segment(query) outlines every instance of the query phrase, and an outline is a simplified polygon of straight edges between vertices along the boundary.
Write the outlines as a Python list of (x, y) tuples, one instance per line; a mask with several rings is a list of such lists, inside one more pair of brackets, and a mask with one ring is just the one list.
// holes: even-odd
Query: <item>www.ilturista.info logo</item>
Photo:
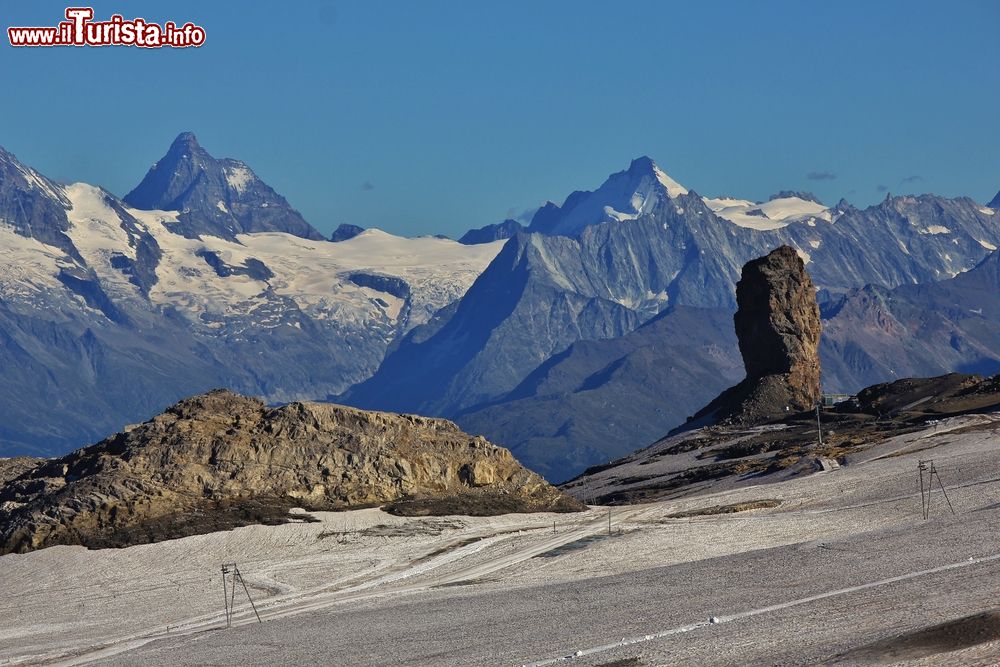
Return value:
[(175, 48), (200, 47), (205, 43), (206, 29), (189, 22), (180, 27), (171, 21), (161, 25), (138, 18), (127, 20), (120, 15), (114, 15), (107, 21), (93, 22), (94, 12), (91, 7), (70, 7), (65, 10), (66, 20), (53, 27), (11, 27), (7, 30), (11, 47), (95, 46), (132, 46), (146, 48), (171, 47)]

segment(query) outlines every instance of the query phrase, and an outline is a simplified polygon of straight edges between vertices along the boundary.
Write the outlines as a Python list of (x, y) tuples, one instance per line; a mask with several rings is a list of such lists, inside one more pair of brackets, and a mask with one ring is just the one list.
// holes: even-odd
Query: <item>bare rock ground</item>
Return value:
[(183, 400), (155, 418), (62, 458), (28, 464), (17, 459), (0, 466), (0, 475), (11, 477), (0, 486), (0, 552), (23, 552), (65, 543), (96, 547), (121, 547), (254, 524), (285, 523), (290, 508), (325, 511), (387, 505), (393, 513), (405, 515), (465, 514), (488, 515), (515, 512), (582, 510), (583, 506), (519, 464), (509, 451), (464, 432), (448, 420), (372, 412), (326, 403), (297, 402), (272, 409), (259, 400), (220, 390)]

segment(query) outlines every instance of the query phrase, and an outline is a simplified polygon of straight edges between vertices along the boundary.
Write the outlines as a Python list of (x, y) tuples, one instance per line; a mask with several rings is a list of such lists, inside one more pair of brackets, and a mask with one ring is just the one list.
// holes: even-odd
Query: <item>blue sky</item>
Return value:
[[(11, 49), (3, 39), (0, 144), (54, 179), (97, 183), (124, 196), (181, 130), (191, 130), (214, 156), (241, 158), (324, 232), (344, 221), (403, 234), (458, 233), (597, 185), (638, 155), (648, 154), (675, 179), (700, 193), (761, 199), (780, 189), (810, 189), (831, 204), (842, 196), (861, 205), (880, 200), (886, 192), (933, 192), (989, 200), (1000, 188), (1000, 141), (996, 127), (1000, 102), (1000, 3), (990, 1), (942, 2), (603, 2), (559, 1), (447, 2), (92, 2), (99, 20), (116, 13), (156, 21), (194, 22), (207, 28), (206, 46), (190, 50), (90, 49)], [(38, 0), (1, 0), (2, 25), (56, 25), (67, 4)]]

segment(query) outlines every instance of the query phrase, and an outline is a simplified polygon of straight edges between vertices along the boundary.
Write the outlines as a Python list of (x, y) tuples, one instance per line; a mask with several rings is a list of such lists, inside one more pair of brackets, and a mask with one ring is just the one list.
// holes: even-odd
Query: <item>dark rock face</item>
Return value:
[(94, 274), (78, 267), (61, 267), (57, 279), (70, 291), (82, 297), (87, 305), (102, 312), (108, 319), (117, 324), (128, 324), (128, 319), (107, 295), (102, 287), (100, 282)]
[(738, 309), (734, 317), (735, 329), (748, 378), (759, 379), (767, 375), (794, 374), (803, 378), (802, 385), (819, 388), (819, 363), (816, 354), (820, 330), (819, 311), (815, 297), (815, 289), (802, 261), (793, 249), (783, 245), (763, 258), (749, 262), (744, 266), (741, 279), (737, 284)]
[(722, 394), (694, 417), (693, 422), (724, 421), (745, 424), (760, 423), (786, 414), (810, 409), (820, 397), (820, 365), (818, 353), (821, 325), (814, 285), (797, 253), (791, 247), (782, 246), (763, 257), (746, 263), (737, 286), (738, 310), (734, 316), (735, 329), (747, 374), (745, 380)]
[(340, 242), (348, 240), (357, 236), (365, 231), (364, 228), (356, 225), (348, 224), (340, 224), (331, 235), (330, 240), (332, 242)]
[(282, 522), (292, 506), (315, 511), (355, 508), (392, 503), (393, 512), (404, 514), (456, 513), (486, 515), (508, 512), (579, 511), (582, 505), (521, 466), (507, 450), (462, 432), (452, 422), (407, 415), (366, 412), (333, 404), (297, 403), (270, 409), (259, 400), (220, 390), (183, 400), (154, 419), (59, 459), (23, 464), (8, 472), (0, 465), (0, 476), (12, 477), (0, 489), (0, 553), (23, 552), (59, 544), (78, 544), (91, 547), (125, 546), (257, 523)]
[(274, 273), (261, 261), (255, 258), (247, 258), (242, 266), (231, 266), (226, 264), (216, 252), (204, 249), (196, 251), (196, 255), (204, 259), (220, 277), (226, 277), (238, 275), (244, 275), (256, 280), (267, 281), (274, 277)]
[(463, 244), (470, 245), (489, 243), (498, 240), (508, 239), (515, 235), (519, 232), (525, 229), (518, 221), (512, 219), (508, 219), (500, 223), (488, 225), (480, 228), (467, 231), (458, 241)]
[(1000, 192), (998, 192), (996, 196), (987, 204), (988, 207), (996, 209), (1000, 207)]
[(241, 233), (262, 232), (282, 232), (314, 240), (324, 239), (285, 199), (257, 177), (246, 164), (234, 159), (216, 159), (200, 146), (192, 132), (179, 135), (163, 158), (152, 167), (140, 184), (123, 199), (137, 209), (179, 211), (178, 223), (172, 226), (172, 230), (189, 238), (210, 235), (230, 239)]
[(358, 286), (371, 288), (391, 295), (401, 299), (406, 299), (410, 297), (411, 293), (411, 289), (408, 283), (404, 280), (398, 277), (362, 272), (355, 272), (348, 275), (347, 279)]

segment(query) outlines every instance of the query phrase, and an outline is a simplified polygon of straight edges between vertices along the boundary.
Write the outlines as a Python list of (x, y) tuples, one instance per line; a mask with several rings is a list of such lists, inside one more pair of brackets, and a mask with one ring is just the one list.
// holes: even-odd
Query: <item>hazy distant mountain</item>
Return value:
[(680, 306), (662, 313), (634, 331), (614, 339), (577, 341), (538, 366), (512, 391), (493, 402), (457, 413), (456, 420), (474, 432), (490, 433), (511, 446), (522, 462), (555, 481), (566, 479), (596, 463), (614, 459), (656, 439), (697, 411), (723, 387), (734, 384), (744, 377), (730, 312), (720, 309), (705, 309)]
[[(283, 199), (253, 177), (243, 190), (217, 181), (235, 161), (213, 161), (185, 134), (132, 196), (139, 203), (173, 205), (181, 210), (139, 210), (88, 184), (58, 185), (0, 151), (0, 360), (6, 380), (0, 388), (0, 456), (18, 452), (56, 453), (102, 437), (128, 423), (147, 418), (178, 398), (218, 386), (262, 395), (273, 401), (327, 397), (370, 375), (397, 336), (429, 320), (438, 310), (459, 298), (499, 250), (501, 244), (470, 246), (431, 238), (405, 239), (372, 229), (340, 244), (316, 238), (289, 207), (275, 217), (243, 216), (237, 202), (257, 201), (278, 214)], [(199, 172), (181, 194), (168, 194), (180, 180), (161, 177), (171, 162)], [(199, 205), (216, 197), (232, 212), (209, 218)], [(153, 198), (154, 185), (164, 185), (159, 199)], [(262, 225), (271, 231), (241, 232)]]
[(988, 374), (1000, 372), (1000, 255), (999, 251), (992, 253), (972, 270), (943, 281), (918, 285), (904, 285), (890, 290), (873, 286), (855, 290), (824, 306), (824, 330), (822, 343), (824, 383), (841, 390), (853, 391), (876, 382), (908, 377), (929, 377), (952, 371)]
[(946, 278), (975, 265), (1000, 241), (1000, 216), (968, 199), (947, 199), (931, 196), (892, 198), (863, 211), (842, 203), (832, 209), (789, 193), (762, 204), (733, 200), (709, 200), (682, 187), (646, 158), (640, 158), (593, 192), (574, 192), (561, 207), (551, 204), (538, 210), (526, 234), (516, 235), (469, 290), (449, 322), (417, 344), (404, 339), (375, 375), (345, 397), (363, 406), (451, 415), (477, 404), (497, 400), (520, 383), (540, 363), (576, 341), (621, 336), (672, 305), (733, 308), (733, 287), (745, 262), (785, 243), (799, 249), (817, 285), (837, 293), (868, 284), (891, 286)]
[(20, 163), (15, 156), (0, 147), (0, 221), (18, 234), (56, 248), (75, 259), (79, 259), (79, 253), (66, 233), (70, 226), (65, 210), (69, 203), (61, 191), (61, 187), (36, 171)]
[[(528, 231), (513, 237), (452, 312), (435, 323), (433, 330), (416, 330), (397, 344), (373, 377), (354, 387), (341, 398), (358, 406), (447, 416), (514, 449), (522, 459), (560, 479), (559, 469), (571, 469), (603, 450), (642, 445), (622, 430), (615, 444), (601, 444), (610, 434), (581, 426), (571, 438), (552, 424), (565, 414), (565, 423), (620, 422), (614, 409), (603, 413), (577, 395), (570, 383), (546, 398), (521, 396), (516, 392), (530, 377), (577, 342), (621, 338), (670, 307), (718, 308), (727, 317), (734, 305), (733, 287), (743, 263), (784, 243), (797, 248), (816, 284), (835, 296), (869, 284), (893, 287), (949, 278), (978, 264), (1000, 241), (1000, 215), (966, 198), (948, 199), (931, 195), (893, 197), (862, 211), (842, 202), (830, 209), (807, 193), (781, 192), (764, 203), (732, 199), (707, 199), (679, 185), (647, 158), (640, 158), (592, 192), (574, 192), (561, 207), (550, 203), (537, 211)], [(678, 406), (704, 388), (698, 400), (709, 400), (730, 382), (716, 374), (696, 386), (681, 378), (667, 385), (662, 403)], [(880, 380), (860, 367), (831, 374), (830, 389), (854, 388)], [(703, 343), (713, 344), (712, 327), (691, 322), (684, 336), (670, 342), (690, 350)], [(670, 411), (670, 419), (687, 417), (679, 407)], [(678, 422), (665, 420), (659, 424), (669, 429)], [(606, 354), (613, 355), (617, 340)]]
[[(742, 263), (785, 243), (797, 248), (823, 295), (831, 333), (823, 349), (828, 389), (856, 388), (913, 368), (912, 374), (989, 367), (994, 321), (977, 315), (971, 289), (944, 295), (923, 284), (946, 280), (981, 263), (1000, 243), (1000, 214), (967, 198), (947, 199), (931, 195), (892, 197), (863, 211), (843, 202), (829, 208), (808, 193), (783, 191), (765, 202), (703, 196), (680, 185), (647, 158), (638, 159), (592, 192), (578, 192), (536, 211), (527, 233), (508, 223), (486, 227), (484, 240), (515, 232), (510, 239), (470, 245), (430, 237), (403, 239), (375, 230), (347, 230), (351, 238), (335, 243), (322, 239), (285, 201), (238, 160), (215, 160), (185, 133), (124, 202), (93, 185), (58, 185), (0, 150), (0, 357), (7, 381), (0, 391), (0, 453), (55, 452), (98, 438), (130, 422), (148, 417), (179, 397), (220, 385), (277, 401), (342, 394), (357, 406), (448, 416), (515, 449), (522, 458), (554, 475), (603, 458), (619, 447), (638, 446), (737, 379), (726, 342), (735, 282)], [(961, 301), (967, 317), (948, 310)]]

